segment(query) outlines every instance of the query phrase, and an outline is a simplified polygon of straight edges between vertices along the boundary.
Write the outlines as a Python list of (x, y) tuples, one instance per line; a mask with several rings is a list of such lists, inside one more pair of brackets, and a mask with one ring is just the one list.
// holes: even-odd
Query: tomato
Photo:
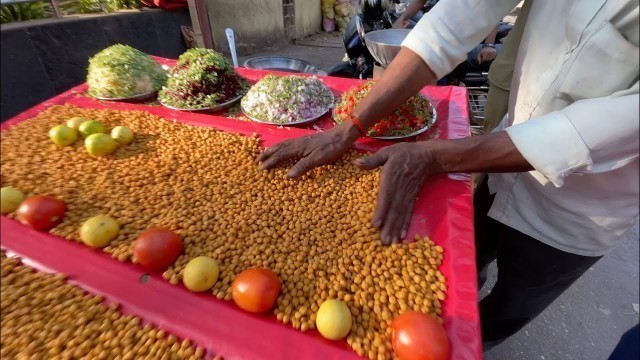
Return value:
[(152, 228), (145, 231), (134, 241), (133, 250), (134, 256), (141, 265), (151, 271), (163, 271), (173, 263), (183, 251), (183, 244), (181, 238), (171, 230), (164, 228)]
[(433, 317), (429, 315), (411, 311), (408, 311), (395, 318), (392, 323), (392, 346), (396, 355), (402, 360), (447, 360), (449, 353), (449, 342), (445, 331), (442, 325)]
[(66, 211), (66, 206), (63, 201), (50, 196), (40, 195), (36, 195), (26, 199), (22, 202), (17, 210), (17, 219), (22, 223), (40, 231), (46, 231), (56, 226), (62, 222)]
[(276, 274), (269, 270), (265, 269), (247, 269), (238, 275), (232, 284), (232, 297), (235, 303), (241, 308), (246, 311), (256, 313), (261, 313), (271, 309), (274, 305), (281, 288), (281, 283)]

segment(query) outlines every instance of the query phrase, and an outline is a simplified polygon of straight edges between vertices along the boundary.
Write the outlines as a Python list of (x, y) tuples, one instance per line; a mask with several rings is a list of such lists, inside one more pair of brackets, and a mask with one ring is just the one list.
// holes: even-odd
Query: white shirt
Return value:
[[(585, 256), (602, 256), (628, 235), (638, 218), (639, 174), (639, 87), (638, 83), (639, 61), (638, 54), (639, 10), (637, 0), (579, 0), (575, 1), (533, 0), (521, 39), (512, 82), (508, 114), (496, 131), (506, 130), (514, 144), (535, 170), (525, 173), (490, 174), (490, 187), (496, 197), (489, 216), (544, 243), (564, 251)], [(439, 78), (447, 74), (466, 57), (466, 53), (484, 38), (490, 31), (519, 1), (515, 0), (443, 0), (422, 18), (403, 44), (421, 57)]]

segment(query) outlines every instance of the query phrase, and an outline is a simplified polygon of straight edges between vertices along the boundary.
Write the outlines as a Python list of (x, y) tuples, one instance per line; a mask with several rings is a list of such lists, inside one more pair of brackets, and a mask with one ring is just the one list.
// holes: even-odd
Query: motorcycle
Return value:
[[(349, 22), (343, 35), (343, 42), (345, 47), (347, 60), (331, 68), (328, 73), (329, 76), (364, 79), (372, 77), (375, 61), (365, 44), (364, 35), (371, 31), (390, 29), (401, 14), (397, 10), (400, 0), (362, 0), (360, 10)], [(496, 43), (501, 43), (511, 29), (513, 25), (501, 22), (496, 39)], [(409, 20), (407, 28), (413, 28), (424, 13), (420, 11)], [(436, 4), (438, 0), (427, 0), (424, 8), (427, 12)], [(478, 77), (474, 74), (469, 80), (473, 85), (478, 86)], [(466, 82), (463, 77), (462, 82)]]

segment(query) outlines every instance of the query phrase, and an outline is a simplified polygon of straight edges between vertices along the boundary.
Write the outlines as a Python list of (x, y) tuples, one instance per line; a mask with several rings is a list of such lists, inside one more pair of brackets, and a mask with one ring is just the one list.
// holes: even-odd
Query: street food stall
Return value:
[[(65, 201), (66, 211), (50, 229), (38, 231), (33, 221), (20, 210), (1, 216), (3, 358), (24, 352), (89, 356), (93, 358), (141, 358), (320, 359), (394, 358), (391, 340), (393, 318), (411, 310), (431, 315), (443, 324), (448, 339), (450, 360), (478, 359), (482, 358), (477, 299), (471, 179), (467, 173), (433, 176), (424, 185), (415, 204), (406, 243), (381, 246), (378, 232), (371, 224), (380, 172), (359, 170), (348, 161), (399, 141), (424, 141), (469, 137), (468, 102), (464, 87), (426, 87), (420, 92), (431, 108), (429, 121), (407, 136), (360, 138), (346, 158), (333, 165), (321, 167), (297, 180), (285, 179), (286, 167), (260, 172), (252, 161), (261, 149), (285, 140), (332, 129), (341, 110), (335, 109), (298, 123), (264, 123), (247, 109), (254, 104), (236, 99), (218, 107), (184, 109), (163, 89), (157, 102), (155, 95), (118, 100), (103, 100), (84, 83), (2, 123), (2, 186), (16, 187), (32, 197), (43, 194)], [(64, 137), (53, 138), (49, 129), (77, 116), (113, 128), (127, 126), (135, 135), (105, 153), (95, 142), (88, 146), (89, 125), (79, 127), (86, 139), (67, 142)], [(243, 311), (253, 306), (238, 300), (235, 282), (249, 268), (267, 268), (279, 277), (277, 297), (265, 313)], [(148, 266), (136, 243), (149, 228), (173, 231), (182, 241), (179, 253), (161, 270)], [(348, 306), (349, 333), (333, 341), (320, 326), (319, 311), (330, 297)], [(216, 260), (215, 284), (200, 289), (188, 281), (186, 270), (193, 258), (205, 256)], [(97, 244), (82, 230), (88, 217), (110, 215), (120, 224), (110, 243)], [(346, 93), (367, 84), (361, 80), (301, 75), (308, 84), (319, 82), (329, 90), (332, 108)], [(252, 86), (273, 74), (276, 80), (288, 73), (235, 67), (235, 73)], [(39, 333), (16, 330), (17, 324), (44, 324), (53, 320), (90, 330), (74, 332), (63, 325)], [(167, 69), (175, 66), (175, 60), (154, 58)], [(63, 275), (27, 275), (24, 266), (36, 268), (37, 272)], [(71, 343), (38, 341), (57, 338), (65, 334)], [(46, 292), (25, 301), (43, 285)], [(75, 305), (72, 294), (88, 299)], [(117, 141), (129, 135), (111, 133)], [(22, 276), (37, 276), (36, 280), (20, 280)], [(40, 309), (40, 300), (52, 305)], [(4, 288), (16, 290), (10, 296)]]

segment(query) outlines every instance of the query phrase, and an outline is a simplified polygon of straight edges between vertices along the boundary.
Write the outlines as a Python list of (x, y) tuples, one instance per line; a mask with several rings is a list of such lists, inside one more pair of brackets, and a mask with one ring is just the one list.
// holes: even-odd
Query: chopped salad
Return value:
[(223, 55), (213, 50), (193, 47), (180, 56), (176, 64), (170, 71), (167, 83), (158, 94), (160, 102), (169, 106), (182, 109), (191, 109), (212, 108), (243, 95), (249, 87), (248, 82), (237, 73), (233, 67)]
[(88, 94), (95, 97), (116, 99), (117, 98), (126, 98), (158, 91), (165, 83), (167, 79), (166, 73), (158, 63), (152, 59), (149, 55), (127, 45), (117, 44), (104, 49), (89, 59), (87, 82), (89, 87)]
[[(428, 100), (422, 94), (417, 94), (400, 106), (390, 115), (382, 119), (368, 130), (368, 136), (405, 136), (432, 125), (434, 121), (434, 117), (433, 108)], [(337, 123), (341, 123), (347, 120), (357, 105), (368, 93), (376, 82), (374, 81), (368, 81), (355, 88), (344, 93), (334, 112), (334, 119)]]
[(267, 75), (253, 86), (242, 100), (241, 105), (244, 112), (250, 117), (277, 124), (285, 124), (313, 118), (322, 115), (332, 106), (334, 99), (332, 93), (321, 80), (316, 77), (305, 77), (293, 75), (283, 76)]

